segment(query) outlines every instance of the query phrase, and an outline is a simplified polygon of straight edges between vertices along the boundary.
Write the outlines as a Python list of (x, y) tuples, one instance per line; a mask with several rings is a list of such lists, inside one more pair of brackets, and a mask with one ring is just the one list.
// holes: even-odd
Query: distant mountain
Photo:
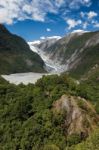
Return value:
[(37, 40), (32, 42), (28, 42), (29, 45), (37, 47), (43, 50), (47, 50), (45, 49), (49, 47), (53, 44), (57, 42), (55, 41), (57, 41), (62, 38), (59, 36), (53, 36), (51, 37), (47, 37), (41, 40)]
[(58, 41), (58, 40), (62, 38), (59, 36), (51, 36), (53, 37), (48, 37), (43, 40), (39, 40), (31, 42), (28, 42), (29, 45), (31, 50), (34, 52), (38, 53), (44, 61), (46, 65), (46, 67), (45, 67), (48, 72), (53, 72), (51, 71), (56, 72), (57, 72), (57, 67), (58, 69), (58, 71), (60, 66), (57, 65), (59, 64), (55, 65), (54, 66), (53, 62), (49, 57), (46, 52), (46, 48), (47, 49), (52, 45)]
[(40, 42), (41, 43), (36, 46), (41, 49), (46, 51), (46, 49), (47, 49), (55, 43), (60, 39), (62, 38), (59, 36), (51, 36), (53, 37), (48, 37)]
[(12, 73), (27, 72), (45, 72), (44, 67), (44, 63), (40, 56), (38, 54), (31, 51), (28, 45), (25, 41), (25, 40), (20, 37), (16, 35), (11, 34), (3, 25), (0, 25), (0, 74), (8, 74)]
[(62, 72), (66, 71), (70, 72), (73, 76), (78, 78), (86, 73), (93, 67), (97, 64), (99, 64), (99, 31), (93, 32), (85, 32), (81, 30), (77, 31), (76, 31), (70, 34), (69, 35), (62, 38), (53, 43), (48, 44), (48, 41), (43, 42), (37, 45), (37, 46), (43, 53), (48, 59), (49, 60), (51, 61), (53, 65), (56, 65), (57, 69), (58, 72)]

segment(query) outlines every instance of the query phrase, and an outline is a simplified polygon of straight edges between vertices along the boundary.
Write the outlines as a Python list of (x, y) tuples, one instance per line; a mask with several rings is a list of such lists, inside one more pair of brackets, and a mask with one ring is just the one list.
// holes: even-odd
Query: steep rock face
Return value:
[(85, 33), (81, 35), (75, 33), (73, 34), (68, 35), (70, 36), (65, 37), (53, 45), (47, 50), (50, 54), (50, 58), (55, 58), (53, 59), (57, 61), (59, 60), (61, 64), (65, 64), (69, 66), (68, 67), (67, 69), (69, 70), (75, 67), (77, 67), (77, 66), (82, 59), (85, 53), (86, 53), (87, 57), (89, 53), (87, 49), (92, 48), (94, 48), (98, 43), (99, 45), (99, 32), (94, 32), (92, 33)]
[(54, 64), (52, 60), (53, 59), (50, 59), (49, 55), (46, 51), (46, 49), (47, 49), (57, 41), (62, 38), (59, 36), (53, 36), (51, 37), (47, 37), (46, 39), (38, 41), (40, 40), (37, 41), (29, 42), (28, 41), (28, 45), (29, 45), (31, 50), (34, 52), (35, 52), (40, 55), (42, 59), (43, 59), (46, 65), (45, 68), (47, 71), (48, 72), (55, 72), (56, 74), (57, 70), (59, 73), (61, 68), (58, 62), (56, 65), (56, 63)]
[(45, 71), (43, 67), (44, 66), (44, 62), (43, 61), (39, 55), (31, 51), (28, 45), (25, 41), (25, 40), (20, 37), (16, 35), (11, 34), (3, 25), (0, 25), (0, 74), (18, 73), (21, 72), (28, 72), (32, 71), (37, 72), (43, 72)]
[(84, 99), (83, 99), (79, 97), (75, 97), (71, 96), (63, 95), (60, 99), (55, 102), (54, 101), (53, 107), (53, 111), (54, 115), (59, 114), (63, 114), (64, 118), (64, 122), (62, 126), (63, 126), (64, 130), (66, 135), (78, 134), (79, 135), (88, 136), (91, 131), (98, 126), (97, 125), (97, 124), (99, 120), (99, 116), (97, 115), (96, 114), (96, 113), (92, 105)]
[(65, 71), (64, 70), (64, 65), (60, 65), (60, 61), (57, 61), (56, 63), (56, 58), (54, 62), (54, 59), (52, 60), (48, 51), (46, 50), (49, 48), (61, 39), (61, 37), (59, 36), (52, 36), (54, 37), (49, 37), (44, 40), (31, 42), (28, 42), (29, 46), (30, 46), (31, 50), (39, 54), (44, 61), (46, 65), (46, 70), (49, 72), (53, 72), (57, 73)]
[[(39, 48), (48, 59), (49, 60), (55, 65), (57, 66), (59, 72), (68, 71), (72, 72), (72, 73), (74, 76), (78, 74), (78, 78), (79, 77), (82, 75), (83, 75), (89, 71), (94, 65), (99, 64), (99, 31), (95, 31), (97, 32), (90, 32), (72, 33), (67, 36), (62, 38), (58, 40), (53, 44), (53, 43), (49, 46), (43, 47), (44, 43), (41, 43), (36, 46), (39, 47)], [(46, 43), (45, 44), (46, 46)]]
[(61, 40), (61, 37), (59, 36), (51, 36), (53, 37), (49, 37), (44, 40), (40, 42), (41, 43), (34, 46), (36, 46), (40, 49), (44, 51), (45, 51), (51, 46), (56, 43), (60, 38)]

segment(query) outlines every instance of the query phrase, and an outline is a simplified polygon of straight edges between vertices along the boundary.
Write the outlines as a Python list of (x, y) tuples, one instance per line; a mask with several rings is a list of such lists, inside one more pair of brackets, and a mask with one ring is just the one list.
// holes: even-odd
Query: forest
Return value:
[[(94, 77), (89, 77), (86, 81), (82, 81), (79, 83), (74, 79), (65, 74), (59, 75), (43, 76), (43, 78), (38, 80), (35, 85), (31, 84), (25, 85), (21, 84), (17, 86), (9, 83), (0, 77), (0, 134), (0, 150), (57, 150), (99, 150), (99, 123), (98, 125), (99, 118), (98, 113), (99, 115), (99, 86), (98, 81), (99, 83), (97, 72)], [(81, 134), (66, 134), (64, 126), (66, 112), (58, 113), (53, 112), (53, 103), (60, 98), (63, 94), (70, 96), (74, 96), (75, 98), (80, 97), (85, 99), (90, 102), (95, 110), (94, 114), (90, 113), (92, 115), (97, 115), (97, 125), (91, 133), (87, 136), (81, 137)], [(86, 108), (83, 104), (83, 100), (79, 105), (85, 113), (89, 113)], [(86, 128), (88, 128), (88, 124), (87, 126)]]

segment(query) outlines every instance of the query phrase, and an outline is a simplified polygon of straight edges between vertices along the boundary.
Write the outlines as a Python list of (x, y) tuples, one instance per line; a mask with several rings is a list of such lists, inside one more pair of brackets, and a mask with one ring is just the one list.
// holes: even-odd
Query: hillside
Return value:
[[(74, 150), (78, 150), (79, 143), (84, 147), (88, 145), (88, 147), (98, 147), (99, 143), (98, 137), (99, 133), (97, 129), (98, 128), (99, 116), (95, 109), (95, 95), (93, 92), (93, 106), (87, 96), (85, 100), (83, 93), (82, 85), (76, 84), (75, 80), (65, 75), (57, 76), (59, 75), (53, 75), (51, 76), (45, 76), (41, 79), (37, 81), (35, 85), (30, 84), (26, 86), (21, 84), (18, 86), (11, 84), (0, 78), (0, 133), (0, 150), (14, 150), (18, 149), (25, 150), (65, 150)], [(86, 94), (91, 97), (91, 93), (88, 93), (88, 89), (86, 89)], [(98, 103), (96, 107), (99, 107)], [(86, 145), (83, 143), (86, 142)], [(89, 86), (87, 83), (87, 87)], [(85, 149), (88, 150), (90, 149)], [(94, 149), (97, 150), (99, 149)]]
[(46, 65), (46, 68), (44, 68), (48, 71), (46, 72), (57, 72), (57, 69), (59, 72), (60, 65), (59, 67), (57, 63), (57, 65), (53, 63), (53, 60), (49, 58), (48, 54), (46, 53), (46, 49), (47, 49), (52, 45), (58, 41), (60, 41), (58, 40), (62, 38), (59, 36), (53, 36), (51, 37), (47, 37), (43, 40), (39, 40), (31, 42), (28, 42), (29, 45), (32, 51), (38, 53), (44, 61)]
[(68, 71), (69, 71), (72, 76), (78, 78), (79, 78), (83, 75), (87, 73), (88, 73), (89, 70), (97, 64), (99, 64), (99, 31), (95, 31), (97, 32), (94, 32), (72, 33), (65, 37), (64, 37), (57, 41), (49, 47), (50, 46), (43, 47), (47, 44), (41, 43), (37, 46), (42, 49), (40, 50), (43, 52), (43, 56), (45, 54), (50, 61), (52, 61), (53, 64), (56, 64), (56, 66), (60, 66), (58, 70), (59, 72)]
[[(60, 66), (66, 67), (68, 58), (70, 61), (66, 69), (70, 72), (71, 76), (78, 78), (81, 76), (79, 82), (64, 73), (60, 75), (54, 75), (44, 76), (40, 79), (34, 84), (28, 84), (27, 86), (22, 84), (18, 85), (11, 84), (0, 77), (0, 136), (0, 150), (55, 150), (89, 150), (93, 149), (98, 150), (99, 142), (99, 78), (99, 74), (98, 45), (98, 38), (99, 32), (94, 32), (92, 33), (85, 33), (81, 34), (75, 33), (59, 40), (47, 49), (42, 50), (46, 56), (51, 59), (52, 63), (58, 61)], [(4, 26), (0, 26), (1, 27), (0, 34), (1, 39), (0, 44), (0, 53), (1, 73), (10, 73), (32, 71), (44, 71), (43, 67), (44, 63), (38, 54), (31, 51), (29, 47), (23, 39), (8, 32)], [(36, 50), (41, 50), (39, 49), (35, 49), (35, 46), (32, 47)]]
[(44, 63), (40, 56), (37, 54), (31, 51), (29, 47), (25, 41), (25, 40), (20, 37), (16, 35), (11, 34), (3, 25), (0, 25), (0, 74), (7, 74), (23, 72), (45, 72), (44, 67)]
[(62, 97), (58, 100), (54, 102), (53, 107), (54, 107), (53, 109), (54, 115), (60, 115), (58, 114), (64, 115), (64, 130), (65, 134), (70, 136), (75, 134), (79, 136), (83, 136), (81, 137), (84, 138), (88, 136), (93, 129), (94, 131), (94, 128), (98, 125), (96, 125), (98, 122), (99, 117), (96, 113), (93, 106), (87, 101), (84, 99), (80, 97), (76, 97), (72, 96), (62, 95)]
[(99, 66), (98, 65), (94, 66), (86, 75), (84, 75), (80, 81), (80, 89), (79, 91), (80, 95), (88, 99), (90, 99), (93, 104), (94, 104), (97, 111), (99, 114)]

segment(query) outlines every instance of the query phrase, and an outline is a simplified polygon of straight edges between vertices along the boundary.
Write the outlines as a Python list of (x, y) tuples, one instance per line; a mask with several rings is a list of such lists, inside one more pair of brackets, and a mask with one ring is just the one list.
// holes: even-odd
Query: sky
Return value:
[(32, 41), (47, 38), (45, 37), (58, 36), (63, 36), (67, 34), (76, 30), (94, 31), (99, 30), (99, 0), (0, 0), (0, 23), (5, 25), (11, 32), (18, 35), (22, 37), (27, 41)]

